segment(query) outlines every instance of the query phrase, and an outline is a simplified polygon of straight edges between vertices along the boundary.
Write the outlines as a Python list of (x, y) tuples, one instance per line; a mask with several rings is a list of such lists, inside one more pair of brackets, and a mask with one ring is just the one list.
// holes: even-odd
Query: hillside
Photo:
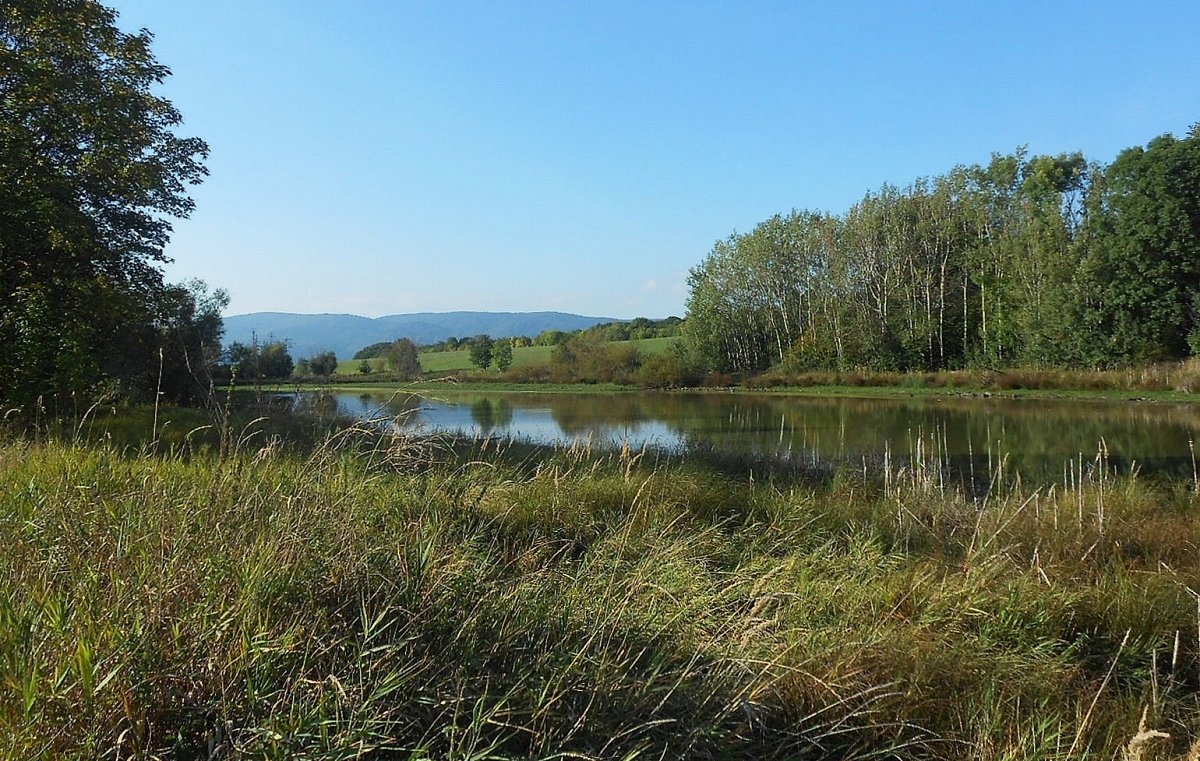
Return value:
[(546, 330), (573, 331), (608, 322), (614, 322), (613, 318), (584, 316), (557, 312), (458, 312), (401, 314), (372, 318), (346, 314), (308, 314), (262, 312), (225, 317), (225, 344), (248, 343), (256, 336), (261, 341), (280, 339), (288, 341), (293, 357), (305, 357), (330, 349), (343, 359), (348, 359), (358, 350), (372, 343), (406, 337), (419, 344), (434, 343), (448, 338), (486, 334), (496, 337), (520, 335), (533, 336)]

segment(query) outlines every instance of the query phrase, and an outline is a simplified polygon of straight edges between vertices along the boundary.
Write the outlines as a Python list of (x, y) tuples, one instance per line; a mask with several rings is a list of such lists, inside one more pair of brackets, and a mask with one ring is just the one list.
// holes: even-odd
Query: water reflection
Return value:
[(512, 407), (506, 398), (493, 399), (483, 397), (470, 404), (470, 415), (479, 434), (489, 435), (496, 430), (504, 431), (512, 424), (513, 416)]
[(955, 397), (898, 399), (796, 397), (779, 395), (657, 393), (614, 395), (458, 393), (425, 398), (403, 393), (390, 397), (345, 394), (334, 397), (341, 410), (362, 418), (394, 418), (403, 429), (462, 432), (466, 435), (516, 437), (545, 443), (590, 440), (600, 443), (677, 447), (696, 443), (748, 454), (825, 464), (886, 462), (894, 466), (918, 467), (933, 464), (978, 476), (1000, 471), (1042, 481), (1061, 480), (1067, 466), (1099, 462), (1113, 472), (1139, 471), (1191, 477), (1193, 462), (1189, 446), (1200, 426), (1200, 413), (1195, 405), (1122, 402), (1030, 400)]

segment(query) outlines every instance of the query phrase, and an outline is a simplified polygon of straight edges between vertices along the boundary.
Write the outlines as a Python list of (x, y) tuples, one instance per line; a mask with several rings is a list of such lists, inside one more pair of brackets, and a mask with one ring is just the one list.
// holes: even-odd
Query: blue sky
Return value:
[(793, 207), (841, 212), (884, 181), (899, 185), (1026, 144), (1035, 154), (1078, 150), (1105, 163), (1125, 148), (1200, 121), (1200, 6), (1197, 2), (610, 2), (311, 2), (307, 0), (108, 0), (126, 30), (150, 28), (157, 57), (174, 71), (161, 90), (186, 116), (183, 132), (209, 141), (211, 177), (194, 191), (197, 212), (175, 226), (169, 279), (199, 277), (231, 292), (230, 314), (258, 311), (343, 312), (367, 315), (449, 310), (562, 311), (623, 318), (683, 314), (687, 274), (716, 241)]

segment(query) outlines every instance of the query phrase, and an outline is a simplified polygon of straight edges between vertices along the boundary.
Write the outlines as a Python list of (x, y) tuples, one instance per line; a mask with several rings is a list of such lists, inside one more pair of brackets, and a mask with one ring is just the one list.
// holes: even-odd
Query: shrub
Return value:
[(647, 357), (637, 372), (637, 384), (647, 388), (675, 388), (694, 387), (700, 384), (703, 376), (695, 365), (675, 350)]
[(551, 365), (552, 378), (555, 382), (606, 383), (632, 383), (641, 364), (640, 355), (633, 345), (611, 344), (591, 336), (575, 336), (555, 349)]

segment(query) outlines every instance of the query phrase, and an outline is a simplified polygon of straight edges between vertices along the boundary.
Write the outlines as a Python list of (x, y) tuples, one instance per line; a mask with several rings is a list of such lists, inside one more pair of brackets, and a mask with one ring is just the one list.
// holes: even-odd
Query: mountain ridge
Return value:
[(345, 313), (256, 312), (225, 317), (225, 344), (275, 340), (287, 340), (293, 358), (308, 357), (323, 351), (334, 351), (340, 359), (348, 359), (360, 349), (370, 344), (405, 337), (419, 344), (437, 343), (447, 338), (486, 334), (496, 338), (519, 335), (534, 336), (546, 330), (574, 331), (605, 323), (621, 321), (615, 318), (587, 316), (554, 311), (516, 312), (454, 311), (407, 313), (370, 317)]

